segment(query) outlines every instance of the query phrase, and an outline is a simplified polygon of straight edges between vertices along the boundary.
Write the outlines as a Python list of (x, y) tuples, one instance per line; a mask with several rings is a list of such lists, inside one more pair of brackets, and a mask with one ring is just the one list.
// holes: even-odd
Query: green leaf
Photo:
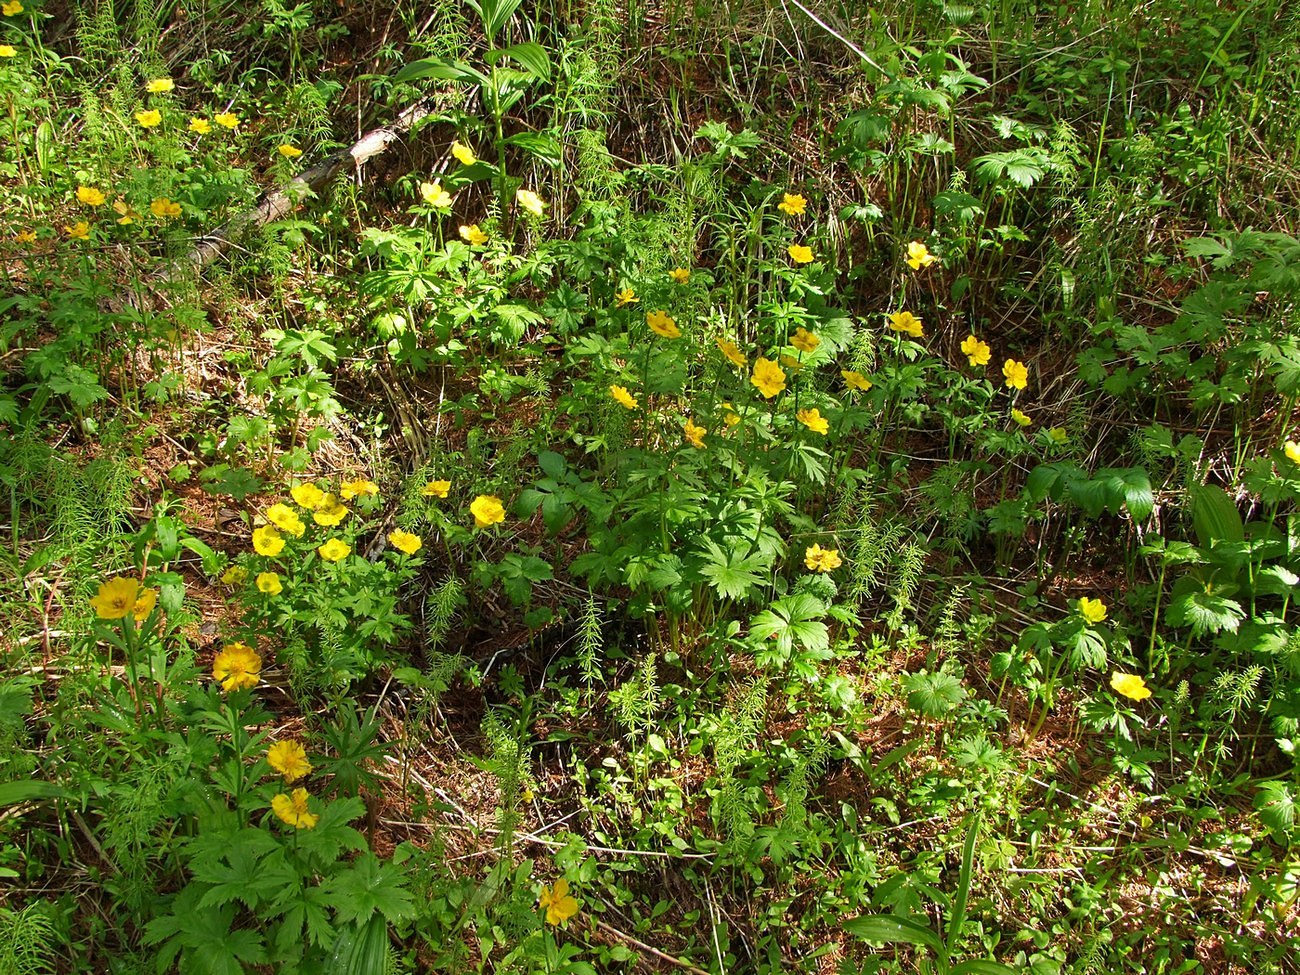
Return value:
[(967, 960), (952, 967), (949, 971), (949, 975), (1017, 975), (1014, 969), (996, 962), (987, 960)]
[(549, 81), (552, 74), (552, 63), (546, 50), (537, 42), (522, 42), (505, 48), (490, 50), (483, 56), (487, 62), (495, 65), (504, 57), (510, 57), (517, 61), (532, 75), (542, 81)]
[(957, 677), (943, 672), (931, 673), (922, 672), (908, 676), (904, 683), (909, 707), (931, 718), (940, 718), (957, 706), (968, 695)]
[(735, 600), (744, 599), (764, 584), (768, 563), (760, 554), (749, 554), (747, 543), (734, 542), (725, 550), (711, 539), (705, 538), (702, 543), (704, 548), (703, 563), (698, 569), (698, 574), (724, 598)]
[(340, 923), (366, 923), (380, 914), (390, 922), (397, 922), (415, 915), (414, 903), (410, 893), (404, 888), (405, 874), (401, 868), (392, 864), (382, 864), (374, 854), (367, 852), (356, 859), (349, 869), (335, 876), (325, 885), (327, 893), (336, 910), (336, 920)]
[(1297, 799), (1286, 782), (1270, 781), (1261, 784), (1255, 800), (1255, 807), (1261, 820), (1272, 832), (1279, 843), (1284, 845), (1296, 823), (1297, 815)]
[(1244, 538), (1244, 526), (1235, 502), (1223, 489), (1212, 485), (1197, 485), (1189, 489), (1193, 524), (1200, 546), (1209, 549), (1215, 541), (1241, 542)]
[(0, 783), (0, 808), (32, 801), (55, 798), (71, 798), (72, 794), (60, 786), (41, 780), (23, 780)]
[(407, 64), (393, 76), (395, 82), (404, 83), (431, 78), (443, 80), (452, 80), (486, 85), (489, 81), (486, 75), (461, 62), (437, 57), (424, 59)]
[(944, 957), (944, 947), (940, 938), (931, 928), (910, 920), (890, 915), (869, 915), (846, 921), (843, 928), (849, 933), (864, 940), (889, 944), (894, 943), (905, 943), (927, 947), (939, 957)]
[(1171, 626), (1191, 626), (1193, 637), (1225, 631), (1236, 632), (1240, 623), (1245, 619), (1245, 612), (1238, 602), (1211, 591), (1197, 590), (1177, 597), (1170, 602), (1167, 620)]

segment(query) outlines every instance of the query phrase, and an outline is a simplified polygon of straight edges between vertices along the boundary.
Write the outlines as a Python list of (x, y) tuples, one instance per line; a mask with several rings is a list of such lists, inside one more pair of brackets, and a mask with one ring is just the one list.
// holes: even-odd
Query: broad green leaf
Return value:
[(430, 78), (460, 81), (470, 83), (486, 84), (490, 81), (483, 73), (461, 62), (435, 57), (408, 63), (393, 76), (395, 82), (404, 83)]
[(1244, 526), (1235, 502), (1222, 488), (1211, 485), (1197, 485), (1189, 489), (1194, 530), (1201, 548), (1209, 549), (1216, 541), (1241, 542), (1244, 537)]
[(1015, 970), (999, 963), (987, 960), (967, 960), (952, 967), (949, 971), (949, 975), (1017, 975)]
[(927, 947), (938, 956), (943, 957), (945, 949), (940, 938), (931, 928), (910, 920), (890, 915), (869, 915), (846, 921), (843, 928), (849, 933), (865, 940), (889, 944), (894, 943), (905, 943)]
[(41, 780), (23, 780), (0, 783), (0, 808), (32, 801), (55, 798), (71, 798), (72, 794), (58, 785)]
[(520, 63), (532, 75), (542, 81), (549, 81), (552, 74), (552, 65), (548, 54), (542, 46), (535, 42), (525, 42), (486, 52), (484, 59), (491, 64), (496, 64), (504, 57), (509, 57)]

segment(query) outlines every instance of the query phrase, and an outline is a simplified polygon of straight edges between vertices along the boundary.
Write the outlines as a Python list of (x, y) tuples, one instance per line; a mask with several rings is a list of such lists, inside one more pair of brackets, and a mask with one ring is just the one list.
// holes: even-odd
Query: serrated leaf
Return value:
[(1212, 592), (1198, 590), (1178, 596), (1171, 601), (1167, 618), (1171, 626), (1191, 626), (1193, 637), (1225, 631), (1235, 632), (1246, 615), (1239, 602)]
[(1276, 781), (1261, 783), (1255, 801), (1255, 807), (1263, 823), (1271, 830), (1278, 841), (1283, 842), (1295, 826), (1297, 815), (1297, 807), (1296, 798), (1287, 783)]

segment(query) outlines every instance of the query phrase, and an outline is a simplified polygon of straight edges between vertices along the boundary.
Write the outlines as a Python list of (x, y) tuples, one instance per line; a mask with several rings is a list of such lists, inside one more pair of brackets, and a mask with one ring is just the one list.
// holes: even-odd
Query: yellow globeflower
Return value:
[(120, 225), (129, 225), (134, 223), (139, 216), (124, 200), (118, 200), (113, 203), (112, 208), (119, 216), (116, 222)]
[(808, 332), (804, 327), (798, 327), (795, 334), (790, 340), (790, 344), (796, 349), (804, 353), (812, 353), (820, 346), (821, 340), (816, 334)]
[(859, 372), (851, 370), (841, 370), (842, 377), (849, 388), (865, 392), (872, 389), (872, 382)]
[(267, 753), (267, 761), (271, 768), (282, 776), (287, 783), (291, 784), (303, 778), (311, 772), (313, 767), (309, 761), (305, 749), (301, 743), (295, 740), (277, 741), (269, 747)]
[(1294, 464), (1300, 465), (1300, 444), (1293, 440), (1287, 440), (1284, 445), (1283, 450), (1286, 458)]
[(1023, 363), (1013, 359), (1007, 359), (1004, 364), (1003, 371), (1006, 387), (1021, 390), (1027, 388), (1028, 378), (1027, 368)]
[(450, 480), (434, 480), (425, 484), (421, 492), (423, 496), (428, 497), (447, 498), (451, 484)]
[(1011, 409), (1011, 417), (1013, 421), (1021, 427), (1027, 427), (1031, 425), (1033, 421), (1029, 416), (1017, 408)]
[(685, 284), (689, 281), (691, 273), (689, 269), (678, 267), (669, 271), (669, 277), (674, 283), (681, 284)]
[(486, 243), (489, 239), (488, 235), (481, 230), (477, 224), (470, 225), (461, 225), (459, 228), (459, 235), (472, 246), (480, 246)]
[(569, 894), (569, 885), (566, 879), (559, 879), (552, 888), (547, 888), (544, 884), (539, 898), (539, 906), (545, 910), (545, 919), (547, 924), (554, 926), (559, 925), (576, 915), (579, 909), (579, 902)]
[(705, 444), (703, 438), (708, 432), (707, 428), (695, 424), (691, 418), (687, 418), (683, 430), (685, 439), (694, 447), (698, 449), (705, 449)]
[(495, 496), (488, 496), (480, 495), (471, 502), (470, 511), (475, 518), (476, 526), (480, 528), (485, 528), (504, 521), (505, 517), (504, 507), (500, 499)]
[(351, 547), (338, 538), (331, 538), (316, 549), (322, 559), (332, 562), (337, 562), (351, 554)]
[(23, 12), (24, 8), (20, 0), (8, 0), (0, 7), (0, 11), (5, 16), (14, 16)]
[(451, 147), (451, 153), (460, 163), (466, 166), (472, 165), (478, 160), (472, 149), (458, 141), (454, 141)]
[(914, 241), (908, 244), (906, 263), (915, 270), (924, 267), (928, 267), (936, 262), (937, 258), (930, 254), (925, 244)]
[(760, 357), (756, 360), (750, 381), (760, 392), (764, 397), (770, 399), (786, 388), (785, 373), (776, 362), (771, 361), (764, 357)]
[(544, 201), (534, 191), (523, 189), (519, 189), (516, 193), (516, 200), (523, 209), (532, 214), (539, 217), (543, 215), (544, 208), (549, 204)]
[(422, 540), (418, 535), (395, 528), (388, 536), (389, 542), (402, 553), (409, 555), (415, 554), (422, 546)]
[(787, 249), (788, 256), (797, 264), (804, 264), (812, 262), (815, 258), (812, 249), (804, 245), (792, 244)]
[(1055, 426), (1045, 430), (1047, 436), (1051, 442), (1056, 445), (1063, 445), (1068, 442), (1069, 437), (1067, 432), (1063, 427)]
[(298, 829), (314, 829), (319, 820), (319, 816), (310, 812), (307, 806), (309, 795), (304, 788), (296, 788), (291, 795), (279, 793), (272, 798), (272, 811), (283, 822)]
[(807, 200), (801, 195), (784, 192), (782, 202), (778, 204), (778, 209), (789, 215), (803, 215), (805, 212)]
[(1110, 685), (1113, 690), (1122, 695), (1136, 701), (1141, 701), (1151, 697), (1152, 693), (1141, 676), (1113, 672), (1110, 679)]
[(240, 118), (234, 113), (228, 112), (218, 114), (213, 117), (213, 121), (220, 126), (227, 129), (235, 129), (240, 123)]
[(12, 45), (6, 44), (0, 44), (0, 58), (12, 58), (16, 56), (17, 51)]
[(291, 489), (290, 494), (294, 501), (300, 506), (309, 510), (315, 510), (326, 500), (327, 495), (319, 489), (316, 485), (309, 482), (306, 482), (295, 486)]
[(76, 192), (76, 196), (79, 202), (86, 205), (96, 207), (103, 205), (106, 201), (106, 195), (96, 187), (78, 186)]
[(675, 320), (664, 311), (658, 310), (647, 313), (646, 320), (648, 327), (656, 334), (669, 339), (675, 339), (680, 337), (682, 333), (676, 324)]
[(268, 524), (255, 529), (252, 535), (253, 545), (257, 554), (269, 557), (277, 556), (283, 550), (285, 543), (278, 530), (272, 525)]
[(245, 688), (256, 687), (259, 682), (262, 663), (260, 656), (250, 646), (237, 642), (226, 646), (214, 657), (212, 674), (215, 680), (221, 682), (223, 689), (228, 692)]
[(296, 512), (287, 505), (278, 502), (266, 510), (266, 519), (280, 530), (300, 538), (305, 533), (305, 525)]
[(143, 621), (148, 617), (156, 605), (158, 592), (151, 588), (142, 588), (139, 593), (133, 607), (134, 618), (138, 621)]
[(966, 355), (970, 366), (977, 367), (986, 365), (991, 360), (991, 348), (971, 333), (961, 344), (960, 349), (962, 353)]
[(796, 417), (799, 422), (814, 432), (824, 436), (828, 433), (829, 427), (828, 420), (820, 414), (818, 408), (798, 410)]
[(421, 197), (426, 204), (437, 209), (445, 209), (450, 207), (452, 203), (452, 196), (441, 186), (440, 179), (431, 183), (423, 181), (420, 185)]
[(63, 230), (71, 239), (88, 240), (90, 236), (90, 227), (87, 221), (82, 220), (70, 225), (64, 225)]
[(900, 311), (890, 315), (888, 319), (888, 327), (892, 330), (910, 335), (918, 338), (923, 336), (923, 322), (909, 311)]
[(827, 573), (841, 566), (842, 562), (837, 549), (823, 549), (819, 544), (814, 544), (806, 548), (805, 555), (805, 565), (811, 571), (819, 573)]
[(150, 128), (158, 126), (162, 120), (161, 112), (151, 109), (135, 113), (135, 118), (139, 125), (144, 128)]
[(232, 565), (220, 576), (220, 581), (224, 584), (232, 586), (242, 585), (248, 579), (248, 571), (241, 566), (236, 565)]
[(330, 527), (336, 526), (344, 520), (349, 513), (349, 509), (341, 503), (338, 497), (331, 493), (325, 496), (314, 511), (312, 516), (314, 521), (321, 526)]
[(264, 572), (257, 575), (256, 580), (256, 586), (260, 592), (270, 595), (277, 595), (281, 593), (283, 588), (280, 576), (274, 572)]
[(638, 408), (639, 404), (635, 396), (628, 391), (625, 387), (618, 385), (610, 385), (609, 392), (612, 398), (629, 410), (634, 410)]
[(153, 94), (170, 92), (175, 89), (174, 82), (169, 78), (159, 78), (148, 81), (145, 87), (146, 91)]
[(287, 159), (295, 158), (301, 155), (303, 151), (297, 147), (291, 144), (286, 143), (278, 145), (277, 151), (281, 156)]
[(747, 360), (734, 343), (719, 337), (714, 339), (716, 344), (726, 359), (734, 365), (740, 368), (745, 368), (747, 365)]
[(90, 603), (98, 618), (108, 620), (121, 619), (133, 612), (139, 595), (139, 585), (136, 580), (125, 577), (116, 577), (102, 583), (96, 595), (90, 599)]
[(196, 117), (190, 119), (188, 130), (201, 135), (210, 133), (212, 129), (212, 125), (210, 121), (204, 118)]
[(735, 411), (733, 405), (729, 402), (724, 402), (720, 405), (724, 411), (723, 420), (726, 426), (731, 427), (742, 423), (742, 418)]
[(618, 307), (622, 307), (639, 301), (633, 288), (628, 287), (615, 293), (616, 302)]
[(339, 494), (346, 501), (358, 496), (376, 496), (379, 492), (379, 486), (374, 482), (365, 478), (341, 483)]
[(1098, 623), (1106, 619), (1108, 610), (1104, 602), (1100, 599), (1094, 599), (1087, 597), (1081, 597), (1078, 601), (1078, 609), (1082, 617), (1089, 623)]
[(180, 217), (182, 212), (181, 206), (177, 203), (165, 197), (162, 197), (151, 200), (150, 209), (154, 216), (160, 219), (167, 219)]

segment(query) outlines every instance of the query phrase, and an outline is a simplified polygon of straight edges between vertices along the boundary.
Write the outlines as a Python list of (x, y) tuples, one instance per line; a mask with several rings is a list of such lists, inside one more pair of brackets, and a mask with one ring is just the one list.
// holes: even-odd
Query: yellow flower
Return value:
[(272, 769), (282, 775), (285, 781), (291, 784), (303, 778), (311, 772), (313, 768), (308, 759), (305, 749), (301, 743), (295, 740), (286, 740), (273, 743), (268, 749), (266, 759)]
[(452, 201), (452, 197), (441, 185), (440, 181), (435, 181), (431, 183), (425, 182), (420, 183), (420, 191), (423, 201), (430, 206), (439, 209), (450, 208)]
[(181, 216), (182, 211), (180, 205), (167, 198), (163, 197), (152, 200), (150, 205), (150, 209), (154, 216), (163, 219), (175, 218)]
[(1283, 446), (1283, 450), (1286, 458), (1294, 464), (1300, 465), (1300, 444), (1292, 440), (1287, 440)]
[(478, 160), (472, 149), (458, 141), (454, 141), (451, 147), (451, 152), (456, 159), (462, 164), (466, 166), (472, 165)]
[(785, 374), (778, 364), (763, 357), (759, 357), (756, 361), (750, 381), (760, 392), (764, 397), (770, 399), (786, 388)]
[(459, 235), (466, 241), (473, 246), (479, 246), (485, 244), (489, 239), (487, 234), (482, 231), (476, 223), (472, 225), (461, 225), (459, 228)]
[(569, 885), (566, 879), (559, 879), (551, 889), (543, 885), (539, 898), (539, 907), (545, 909), (545, 919), (547, 924), (556, 926), (568, 920), (578, 913), (579, 907), (578, 901), (569, 894)]
[(962, 353), (966, 355), (970, 366), (977, 367), (986, 365), (991, 360), (991, 348), (971, 333), (961, 344), (960, 349)]
[(694, 447), (698, 449), (705, 449), (703, 438), (708, 432), (707, 428), (696, 425), (691, 418), (687, 418), (683, 430), (685, 439)]
[(523, 209), (534, 215), (539, 217), (543, 215), (544, 208), (548, 205), (533, 191), (524, 189), (518, 189), (516, 193), (516, 200)]
[(805, 212), (807, 200), (801, 195), (784, 192), (782, 201), (778, 205), (778, 209), (789, 215), (803, 215)]
[(338, 538), (331, 538), (316, 549), (322, 559), (331, 562), (337, 562), (351, 554), (351, 547)]
[(415, 554), (422, 547), (422, 540), (418, 535), (395, 528), (388, 536), (389, 542), (402, 553), (409, 555)]
[(937, 258), (930, 254), (925, 244), (914, 241), (908, 244), (906, 263), (915, 270), (924, 267), (928, 267), (936, 262)]
[(629, 304), (638, 302), (639, 300), (635, 293), (633, 288), (628, 287), (617, 292), (615, 296), (618, 307), (623, 307)]
[(113, 210), (120, 215), (116, 222), (120, 225), (128, 225), (133, 224), (139, 215), (123, 200), (117, 200), (112, 206)]
[(865, 392), (872, 389), (872, 382), (859, 372), (851, 370), (841, 370), (842, 377), (849, 388)]
[(917, 318), (909, 311), (900, 311), (890, 315), (888, 321), (888, 327), (892, 330), (910, 335), (918, 338), (923, 336), (923, 325), (921, 320)]
[(264, 572), (258, 574), (256, 578), (256, 586), (260, 592), (270, 595), (277, 595), (281, 593), (283, 588), (279, 575), (274, 572)]
[(235, 113), (229, 112), (225, 112), (214, 116), (212, 120), (222, 127), (228, 129), (235, 129), (240, 123), (240, 119)]
[(740, 351), (736, 345), (729, 341), (721, 338), (715, 338), (715, 343), (726, 359), (739, 368), (745, 368), (747, 365), (747, 359)]
[(33, 243), (37, 238), (35, 232), (28, 230), (17, 232), (14, 237), (15, 242), (23, 244)]
[(268, 524), (255, 529), (251, 536), (256, 553), (268, 557), (273, 557), (277, 555), (283, 550), (285, 543), (283, 538), (273, 525)]
[(637, 399), (625, 387), (618, 385), (610, 385), (609, 392), (612, 398), (629, 410), (634, 410), (638, 408), (639, 404)]
[(436, 497), (445, 499), (448, 495), (451, 484), (449, 480), (435, 480), (426, 483), (422, 489), (422, 495), (426, 497)]
[(78, 186), (76, 192), (76, 196), (79, 202), (86, 205), (96, 207), (103, 205), (106, 201), (106, 195), (96, 187)]
[(648, 312), (646, 318), (647, 325), (654, 333), (669, 339), (675, 339), (680, 337), (682, 333), (676, 324), (675, 320), (662, 310)]
[(151, 588), (140, 589), (132, 610), (136, 621), (143, 621), (149, 616), (157, 602), (158, 592)]
[(505, 517), (504, 507), (500, 499), (495, 496), (479, 495), (470, 503), (470, 512), (474, 516), (477, 528), (485, 528), (504, 521)]
[(210, 121), (204, 118), (195, 117), (190, 120), (188, 127), (189, 131), (202, 135), (210, 133), (212, 129), (212, 125)]
[(144, 128), (150, 128), (158, 126), (161, 122), (162, 118), (160, 111), (151, 109), (135, 113), (135, 118), (139, 125)]
[(379, 488), (376, 483), (367, 479), (360, 479), (342, 483), (340, 487), (340, 495), (344, 501), (359, 496), (376, 496), (379, 492)]
[(293, 487), (290, 492), (292, 499), (300, 506), (309, 510), (315, 510), (323, 504), (328, 496), (314, 484), (306, 482)]
[(1107, 618), (1107, 607), (1101, 599), (1094, 599), (1087, 597), (1081, 597), (1078, 601), (1078, 609), (1082, 617), (1089, 623), (1099, 623)]
[(321, 526), (332, 527), (340, 524), (349, 513), (349, 509), (341, 503), (338, 497), (331, 493), (326, 495), (321, 501), (312, 515), (314, 521)]
[(798, 327), (795, 334), (790, 340), (790, 344), (799, 351), (806, 353), (811, 353), (817, 349), (821, 343), (820, 337), (808, 331), (802, 327)]
[(302, 155), (302, 150), (291, 144), (286, 143), (278, 145), (277, 151), (281, 156), (287, 159), (295, 158)]
[(7, 0), (0, 9), (4, 16), (13, 16), (22, 13), (24, 8), (20, 0)]
[(804, 264), (812, 262), (814, 258), (813, 250), (805, 245), (793, 244), (787, 248), (787, 252), (792, 261), (798, 264)]
[(734, 411), (734, 408), (730, 402), (725, 402), (721, 404), (724, 413), (723, 420), (726, 426), (731, 427), (742, 423), (741, 417)]
[(123, 618), (134, 610), (139, 594), (139, 585), (136, 580), (125, 577), (116, 577), (101, 584), (97, 594), (91, 598), (90, 603), (98, 618), (110, 620)]
[(215, 657), (213, 663), (213, 678), (221, 683), (224, 691), (228, 692), (245, 688), (254, 688), (259, 683), (262, 660), (255, 650), (245, 644), (237, 642), (225, 646)]
[(805, 565), (811, 572), (827, 573), (841, 566), (842, 562), (837, 549), (824, 549), (819, 545), (815, 543), (805, 549)]
[(1013, 421), (1021, 427), (1027, 427), (1031, 425), (1033, 421), (1028, 415), (1016, 408), (1011, 409), (1011, 417)]
[(294, 790), (292, 795), (278, 794), (272, 798), (271, 805), (273, 813), (283, 822), (298, 829), (312, 829), (318, 824), (319, 816), (308, 811), (308, 801), (309, 795), (305, 789), (300, 787)]
[(691, 274), (690, 270), (680, 267), (672, 269), (669, 273), (670, 279), (675, 283), (680, 284), (684, 284), (688, 283)]
[(828, 420), (822, 416), (817, 408), (798, 410), (796, 416), (797, 420), (814, 432), (824, 436), (828, 433), (829, 427)]
[(71, 239), (88, 240), (90, 236), (90, 230), (88, 222), (83, 220), (71, 225), (64, 225), (63, 230)]
[(1003, 368), (1003, 372), (1006, 387), (1022, 390), (1026, 388), (1028, 380), (1028, 374), (1027, 367), (1022, 363), (1013, 359), (1006, 359)]
[(232, 565), (220, 576), (220, 581), (224, 584), (234, 586), (241, 585), (247, 580), (248, 572), (245, 568), (237, 565)]
[(1047, 429), (1046, 434), (1052, 443), (1056, 445), (1064, 445), (1069, 439), (1067, 431), (1063, 427), (1055, 426)]
[(1122, 695), (1136, 701), (1141, 701), (1151, 697), (1152, 692), (1146, 685), (1144, 679), (1140, 676), (1113, 672), (1110, 679), (1110, 685), (1113, 690)]
[(148, 81), (145, 87), (147, 92), (153, 94), (170, 92), (175, 89), (174, 82), (169, 78), (159, 78)]
[(12, 58), (16, 56), (17, 51), (12, 45), (6, 44), (0, 44), (0, 58)]

